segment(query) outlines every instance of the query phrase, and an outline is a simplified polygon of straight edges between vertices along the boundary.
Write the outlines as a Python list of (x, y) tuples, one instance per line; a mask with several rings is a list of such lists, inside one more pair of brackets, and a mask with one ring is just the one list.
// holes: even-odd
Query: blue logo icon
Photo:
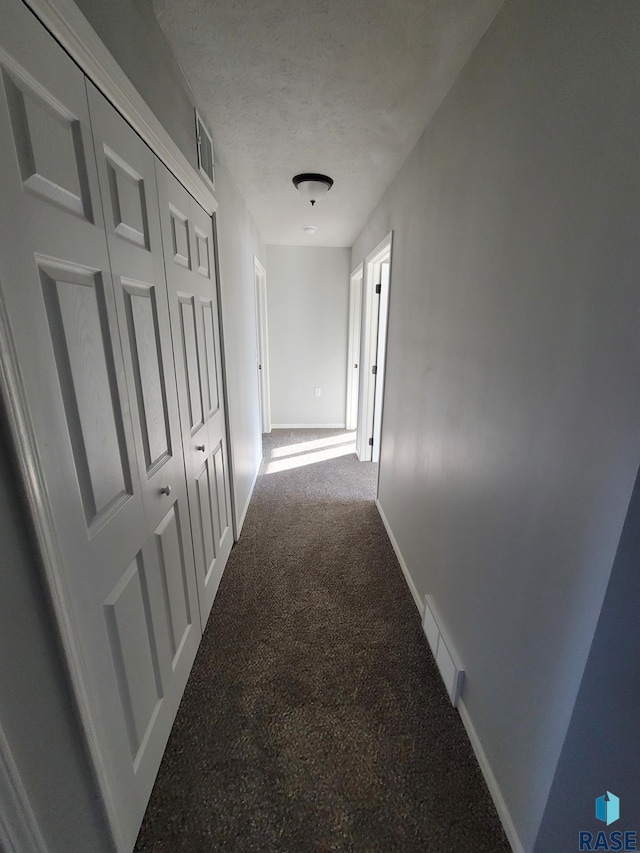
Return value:
[(595, 815), (598, 820), (605, 822), (607, 826), (618, 820), (620, 816), (620, 799), (608, 790), (605, 795), (598, 797), (595, 802), (596, 806)]

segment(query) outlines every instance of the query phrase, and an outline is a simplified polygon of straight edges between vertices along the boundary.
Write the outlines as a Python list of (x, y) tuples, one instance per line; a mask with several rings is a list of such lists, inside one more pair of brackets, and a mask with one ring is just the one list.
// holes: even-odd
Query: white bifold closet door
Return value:
[[(154, 155), (100, 93), (87, 81), (93, 137), (132, 427), (138, 478), (143, 500), (148, 555), (145, 582), (140, 602), (150, 615), (154, 636), (141, 631), (141, 614), (125, 604), (124, 598), (113, 603), (123, 611), (121, 618), (127, 641), (121, 641), (121, 658), (112, 655), (134, 761), (132, 768), (141, 790), (148, 796), (200, 641), (201, 630), (192, 547), (177, 392), (172, 350), (155, 173)], [(140, 749), (149, 754), (143, 779)], [(138, 569), (129, 573), (133, 586)]]
[(221, 352), (211, 219), (168, 170), (156, 160), (157, 174), (175, 361), (177, 376), (188, 492), (202, 625), (206, 623), (233, 541), (228, 460), (226, 456), (226, 431), (222, 384)]
[[(175, 234), (174, 267), (185, 255), (192, 276), (171, 289), (172, 322), (169, 315), (154, 155), (22, 4), (0, 0), (0, 305), (12, 334), (4, 350), (13, 352), (19, 368), (19, 405), (28, 425), (24, 441), (39, 477), (38, 527), (46, 530), (57, 559), (47, 561), (47, 572), (93, 758), (119, 850), (131, 851), (231, 543), (230, 512), (210, 220), (189, 196), (172, 190), (172, 207), (164, 196), (165, 236)], [(186, 422), (187, 483), (182, 431)]]

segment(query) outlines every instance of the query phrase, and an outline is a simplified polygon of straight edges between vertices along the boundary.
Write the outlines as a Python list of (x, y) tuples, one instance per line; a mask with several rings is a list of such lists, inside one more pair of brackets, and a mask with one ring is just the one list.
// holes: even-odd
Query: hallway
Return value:
[(264, 439), (264, 460), (240, 540), (233, 549), (183, 698), (137, 842), (136, 853), (210, 853), (217, 850), (268, 853), (337, 851), (458, 853), (469, 850), (497, 853), (510, 850), (458, 715), (450, 705), (424, 637), (417, 612), (375, 506), (377, 466), (358, 462), (352, 450), (353, 434), (337, 430), (276, 430)]

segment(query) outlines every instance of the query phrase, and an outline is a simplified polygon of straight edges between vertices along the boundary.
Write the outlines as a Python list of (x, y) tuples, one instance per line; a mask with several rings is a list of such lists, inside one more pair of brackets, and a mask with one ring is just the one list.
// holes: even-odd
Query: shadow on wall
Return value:
[(612, 829), (640, 831), (640, 779), (638, 772), (640, 749), (638, 722), (640, 715), (640, 537), (640, 471), (636, 481), (604, 601), (573, 713), (535, 847), (535, 853), (547, 853), (552, 850), (576, 849), (579, 829), (595, 834), (606, 827), (596, 819), (594, 799), (609, 790), (620, 798), (620, 818)]

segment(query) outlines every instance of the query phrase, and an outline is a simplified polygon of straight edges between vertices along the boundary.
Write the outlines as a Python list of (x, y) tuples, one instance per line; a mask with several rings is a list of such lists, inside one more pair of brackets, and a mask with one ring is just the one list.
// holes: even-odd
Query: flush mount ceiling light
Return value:
[(313, 207), (317, 200), (328, 192), (333, 185), (333, 179), (325, 175), (312, 173), (297, 174), (293, 179), (293, 184), (301, 193), (306, 199), (307, 197)]
[(304, 232), (309, 235), (313, 235), (317, 230), (317, 227), (312, 225), (308, 225), (304, 227)]

